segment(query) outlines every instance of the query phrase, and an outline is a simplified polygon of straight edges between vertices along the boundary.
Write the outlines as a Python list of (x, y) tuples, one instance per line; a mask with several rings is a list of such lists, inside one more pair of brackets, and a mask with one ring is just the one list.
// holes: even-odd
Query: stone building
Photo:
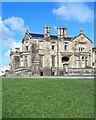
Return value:
[(83, 30), (80, 30), (80, 32), (77, 36), (69, 37), (67, 35), (67, 28), (62, 28), (58, 27), (57, 30), (58, 35), (51, 35), (50, 32), (50, 27), (48, 26), (44, 26), (44, 34), (30, 33), (27, 27), (25, 35), (22, 41), (22, 51), (21, 53), (20, 48), (16, 48), (15, 47), (16, 51), (12, 51), (11, 49), (10, 56), (10, 70), (9, 74), (15, 76), (49, 76), (62, 75), (81, 74), (89, 74), (93, 73), (93, 62), (94, 62), (94, 68), (96, 65), (96, 63), (92, 60), (95, 58), (93, 58), (94, 48), (92, 51), (92, 42), (83, 32)]
[(96, 47), (94, 48), (93, 49), (93, 62), (92, 65), (93, 63), (93, 68), (96, 68)]

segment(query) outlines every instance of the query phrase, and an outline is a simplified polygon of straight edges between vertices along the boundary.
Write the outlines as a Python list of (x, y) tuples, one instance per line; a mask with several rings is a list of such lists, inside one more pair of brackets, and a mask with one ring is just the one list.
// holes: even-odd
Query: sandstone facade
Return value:
[(92, 49), (92, 42), (83, 32), (83, 30), (80, 30), (80, 34), (74, 37), (68, 37), (67, 34), (67, 28), (57, 28), (58, 34), (59, 35), (51, 35), (50, 32), (50, 28), (49, 26), (45, 26), (44, 29), (44, 34), (38, 34), (30, 33), (28, 29), (27, 29), (24, 37), (22, 41), (22, 51), (21, 53), (20, 48), (16, 48), (16, 51), (12, 51), (11, 49), (10, 56), (10, 72), (9, 70), (10, 75), (17, 76), (43, 76), (60, 75), (79, 74), (93, 74), (93, 68), (96, 68), (96, 48)]

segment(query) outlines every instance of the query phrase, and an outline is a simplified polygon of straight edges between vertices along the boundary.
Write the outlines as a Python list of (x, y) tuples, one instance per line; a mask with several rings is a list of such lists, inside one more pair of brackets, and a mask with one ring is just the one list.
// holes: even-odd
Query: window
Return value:
[(28, 66), (28, 56), (25, 56), (25, 66)]
[(85, 45), (81, 44), (80, 46), (79, 44), (79, 51), (85, 51)]
[(28, 46), (26, 46), (26, 51), (28, 51)]
[(85, 57), (85, 60), (87, 60), (87, 57)]
[(64, 50), (67, 50), (67, 45), (64, 45)]
[(80, 61), (80, 57), (81, 56), (77, 57), (77, 61)]
[(80, 66), (80, 56), (77, 56), (77, 68), (81, 67)]
[(82, 59), (84, 62), (84, 57), (82, 55)]
[(89, 58), (85, 57), (85, 67), (87, 67), (88, 61), (87, 59)]
[(39, 67), (43, 67), (43, 55), (39, 55)]
[(96, 52), (95, 50), (95, 54), (96, 56)]
[(52, 44), (52, 50), (55, 50), (55, 44)]
[(26, 51), (28, 51), (28, 42), (26, 42)]
[(83, 48), (81, 46), (81, 51), (83, 51)]
[(52, 66), (54, 69), (55, 65), (55, 56), (52, 56)]
[(96, 64), (96, 59), (95, 62)]

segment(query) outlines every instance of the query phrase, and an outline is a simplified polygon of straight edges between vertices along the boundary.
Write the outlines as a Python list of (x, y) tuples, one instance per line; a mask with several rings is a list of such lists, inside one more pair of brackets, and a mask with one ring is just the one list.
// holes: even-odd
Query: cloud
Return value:
[[(18, 17), (11, 17), (7, 19), (3, 20), (2, 19), (0, 16), (0, 48), (2, 48), (1, 51), (2, 49), (3, 62), (2, 66), (5, 66), (6, 63), (6, 66), (8, 66), (9, 62), (9, 58), (10, 50), (11, 48), (14, 52), (15, 51), (15, 47), (19, 47), (21, 52), (22, 50), (21, 38), (24, 37), (25, 29), (25, 24), (23, 19)], [(1, 67), (1, 71), (2, 70), (5, 68), (7, 67), (5, 67)], [(7, 57), (7, 61), (6, 59)]]
[(22, 43), (20, 42), (13, 42), (12, 45), (12, 50), (14, 51), (16, 47), (19, 47), (21, 52), (22, 50)]
[(82, 23), (85, 22), (89, 22), (93, 20), (94, 14), (93, 10), (89, 8), (86, 4), (82, 3), (70, 3), (66, 4), (62, 3), (62, 4), (59, 8), (55, 9), (53, 9), (52, 13), (56, 15), (60, 18), (64, 20), (75, 20)]
[(22, 18), (14, 17), (15, 16), (12, 17), (7, 19), (2, 22), (7, 26), (11, 28), (11, 30), (15, 31), (19, 31), (24, 32), (25, 30), (24, 24), (24, 20)]
[(15, 48), (19, 47), (21, 52), (22, 50), (22, 43), (21, 42), (17, 42), (13, 41), (12, 43), (11, 41), (11, 47), (8, 49), (7, 50), (4, 54), (5, 57), (9, 57), (10, 55), (10, 51), (12, 48), (12, 51), (15, 51)]
[(7, 53), (6, 51), (4, 55), (7, 57), (9, 57), (10, 53), (10, 50), (7, 50)]
[[(13, 49), (15, 48), (13, 47), (20, 47), (20, 51), (22, 49), (21, 47), (21, 43), (19, 43), (22, 41), (17, 39), (18, 34), (20, 37), (20, 33), (23, 33), (24, 36), (25, 31), (25, 27), (24, 20), (22, 18), (14, 17), (9, 18), (4, 20), (3, 22), (1, 16), (0, 18), (0, 35), (1, 33), (0, 37), (0, 41), (2, 41), (3, 49), (10, 49), (8, 48)], [(16, 42), (19, 41), (20, 41), (20, 42)], [(2, 38), (1, 36), (2, 34)]]

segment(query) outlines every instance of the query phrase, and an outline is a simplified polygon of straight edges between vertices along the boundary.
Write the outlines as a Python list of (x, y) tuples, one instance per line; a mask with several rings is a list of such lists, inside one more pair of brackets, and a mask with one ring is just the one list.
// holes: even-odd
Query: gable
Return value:
[(76, 41), (81, 42), (79, 41), (84, 42), (91, 42), (92, 44), (92, 42), (87, 36), (83, 34), (79, 34), (79, 35), (74, 37), (72, 40), (72, 41)]
[(31, 36), (29, 35), (31, 34), (25, 33), (25, 35), (23, 39), (22, 38), (22, 42), (26, 40), (30, 40)]

